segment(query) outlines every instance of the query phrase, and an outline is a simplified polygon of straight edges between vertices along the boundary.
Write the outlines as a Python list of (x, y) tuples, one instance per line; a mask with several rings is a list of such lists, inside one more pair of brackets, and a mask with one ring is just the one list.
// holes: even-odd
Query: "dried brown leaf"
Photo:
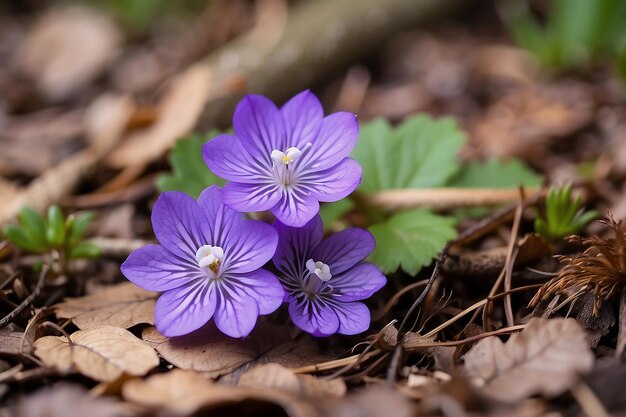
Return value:
[(577, 382), (577, 375), (588, 372), (594, 364), (594, 357), (587, 343), (585, 333), (574, 319), (555, 319), (549, 320), (533, 318), (522, 332), (515, 334), (505, 343), (495, 336), (489, 337), (482, 340), (464, 356), (465, 362), (465, 374), (480, 384), (485, 395), (497, 400), (514, 403), (534, 394), (542, 394), (549, 397), (561, 394)]
[(213, 377), (228, 374), (244, 366), (249, 366), (257, 362), (274, 362), (287, 367), (298, 367), (312, 364), (328, 360), (328, 356), (320, 355), (315, 341), (307, 335), (301, 335), (295, 339), (291, 338), (285, 327), (273, 325), (265, 322), (260, 322), (247, 339), (233, 339), (221, 333), (212, 323), (189, 335), (175, 338), (168, 338), (160, 334), (154, 326), (144, 330), (142, 338), (156, 349), (163, 358), (172, 364), (182, 369), (189, 369), (204, 373), (208, 376)]
[(159, 358), (155, 351), (146, 343), (138, 339), (131, 333), (124, 329), (107, 325), (77, 331), (70, 336), (71, 341), (65, 337), (47, 336), (36, 340), (34, 346), (36, 355), (41, 358), (44, 364), (65, 373), (76, 371), (95, 380), (102, 381), (113, 381), (124, 373), (139, 376), (144, 375), (159, 364)]
[(414, 408), (408, 398), (402, 395), (399, 391), (376, 386), (372, 386), (354, 395), (350, 395), (340, 400), (336, 399), (319, 403), (320, 408), (325, 411), (324, 415), (335, 417), (376, 417), (380, 416), (409, 417), (415, 415)]
[(141, 323), (154, 324), (154, 307), (158, 293), (142, 289), (131, 283), (127, 282), (107, 287), (94, 294), (77, 298), (68, 298), (55, 306), (56, 315), (61, 318), (71, 319), (80, 329), (84, 329), (106, 324), (117, 327), (128, 328)]
[[(259, 389), (247, 387), (237, 387), (215, 384), (197, 372), (175, 369), (167, 373), (153, 375), (145, 380), (129, 380), (122, 388), (123, 397), (130, 402), (152, 410), (164, 410), (175, 415), (189, 415), (201, 409), (205, 411), (224, 405), (242, 403), (248, 400), (255, 400), (258, 408), (258, 401), (277, 405), (283, 408), (287, 414), (293, 417), (311, 417), (316, 416), (310, 404), (286, 393), (276, 390)], [(263, 414), (259, 410), (259, 416)]]
[(128, 137), (108, 158), (108, 162), (114, 167), (121, 168), (146, 164), (162, 156), (173, 144), (176, 140), (190, 132), (194, 127), (203, 109), (209, 95), (212, 91), (211, 74), (204, 64), (191, 67), (179, 76), (169, 89), (159, 105), (159, 118), (155, 124)]
[(88, 8), (75, 6), (52, 10), (46, 13), (36, 22), (19, 47), (15, 62), (18, 68), (33, 79), (44, 94), (54, 100), (63, 99), (73, 94), (96, 77), (115, 56), (121, 39), (121, 34), (110, 19), (103, 14)]
[(0, 356), (6, 355), (10, 356), (21, 355), (21, 346), (22, 340), (24, 336), (24, 332), (18, 330), (11, 324), (3, 328), (0, 328)]
[(25, 398), (17, 407), (14, 417), (117, 417), (130, 416), (131, 414), (123, 405), (110, 399), (102, 398), (94, 398), (90, 396), (88, 392), (81, 387), (76, 385), (62, 385), (52, 388), (45, 388)]
[(131, 380), (125, 383), (122, 388), (122, 395), (128, 401), (152, 409), (166, 408), (181, 414), (191, 414), (203, 406), (213, 402), (224, 402), (230, 398), (229, 391), (233, 390), (217, 385), (197, 372), (175, 369), (166, 373), (153, 375), (144, 380), (138, 379)]
[(324, 398), (341, 397), (345, 395), (346, 391), (346, 386), (342, 379), (335, 379), (331, 380), (318, 378), (310, 375), (300, 375), (295, 373), (281, 365), (273, 363), (258, 365), (241, 375), (238, 385), (242, 387), (277, 389), (307, 397), (319, 397)]

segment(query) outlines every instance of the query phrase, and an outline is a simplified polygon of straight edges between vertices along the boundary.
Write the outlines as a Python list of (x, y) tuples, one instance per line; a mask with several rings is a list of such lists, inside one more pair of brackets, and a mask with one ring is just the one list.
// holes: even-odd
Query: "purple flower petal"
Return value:
[(245, 274), (232, 274), (228, 276), (228, 282), (232, 285), (238, 285), (249, 295), (257, 301), (260, 316), (273, 313), (282, 303), (284, 298), (285, 292), (277, 277), (268, 271), (260, 269), (257, 271)]
[(295, 228), (284, 225), (278, 221), (273, 224), (278, 233), (278, 245), (275, 254), (273, 258), (273, 262), (277, 269), (289, 278), (299, 278), (306, 269), (305, 264), (310, 257), (312, 249), (321, 242), (323, 235), (323, 224), (320, 216), (318, 215), (300, 228)]
[(216, 137), (204, 145), (202, 151), (203, 159), (211, 171), (216, 175), (230, 181), (249, 183), (254, 183), (258, 181), (266, 181), (271, 178), (270, 174), (272, 166), (270, 157), (258, 160), (253, 158), (249, 153), (249, 147), (246, 149), (239, 138), (228, 134), (224, 134)]
[(339, 275), (333, 276), (332, 283), (334, 290), (338, 295), (338, 300), (345, 302), (358, 301), (368, 298), (381, 288), (386, 284), (386, 278), (382, 273), (375, 265), (367, 263), (363, 263)]
[(284, 121), (287, 134), (287, 147), (293, 146), (302, 150), (306, 144), (315, 140), (321, 127), (321, 122), (324, 116), (322, 106), (318, 98), (308, 90), (298, 94), (289, 100), (280, 110), (283, 116)]
[(227, 335), (237, 338), (249, 335), (256, 323), (259, 313), (259, 309), (257, 301), (245, 292), (244, 289), (238, 286), (225, 284), (220, 286), (216, 294), (217, 302), (217, 307), (215, 311), (214, 318), (217, 328)]
[(353, 335), (361, 333), (365, 331), (369, 328), (371, 319), (370, 312), (365, 304), (358, 302), (354, 302), (350, 303), (335, 303), (332, 305), (332, 309), (338, 317), (340, 323), (337, 332), (346, 335)]
[(160, 244), (175, 255), (185, 260), (195, 263), (196, 250), (210, 240), (210, 231), (205, 214), (194, 199), (182, 192), (170, 191), (161, 194), (154, 205), (151, 218), (154, 232)]
[(339, 319), (333, 308), (331, 308), (322, 302), (315, 300), (311, 301), (304, 297), (301, 298), (290, 303), (288, 308), (290, 316), (295, 325), (307, 332), (316, 336), (327, 336), (336, 333), (340, 326)]
[(289, 146), (286, 142), (286, 132), (283, 117), (277, 107), (270, 100), (263, 96), (257, 95), (248, 95), (238, 104), (233, 117), (233, 126), (236, 136), (240, 139), (243, 146), (255, 159), (259, 160), (266, 161), (271, 165), (271, 154), (272, 150), (284, 150)]
[(203, 244), (211, 244), (220, 246), (224, 244), (224, 237), (228, 235), (235, 226), (240, 224), (245, 221), (242, 213), (233, 210), (223, 204), (223, 190), (216, 186), (210, 186), (202, 192), (198, 198), (198, 203), (207, 218), (207, 227), (209, 231), (208, 241)]
[(349, 228), (332, 235), (322, 241), (313, 252), (313, 259), (316, 261), (321, 261), (325, 263), (329, 266), (333, 276), (340, 274), (362, 261), (374, 250), (375, 242), (373, 235), (369, 231), (359, 228)]
[(127, 259), (121, 266), (121, 270), (124, 276), (129, 280), (142, 288), (152, 291), (167, 291), (184, 285), (203, 276), (203, 272), (195, 265), (185, 259), (177, 257), (160, 245), (147, 245), (132, 252)]
[(258, 269), (270, 260), (275, 253), (278, 241), (278, 235), (275, 229), (270, 225), (260, 221), (250, 220), (245, 220), (233, 228), (228, 235), (224, 237), (223, 249), (225, 253), (223, 269), (224, 273), (232, 272), (241, 273), (247, 273)]
[(213, 286), (206, 280), (197, 280), (182, 287), (167, 291), (161, 295), (157, 301), (155, 308), (155, 324), (160, 333), (169, 337), (185, 335), (201, 327), (208, 322), (214, 312), (216, 305), (216, 299)]
[(350, 158), (346, 158), (335, 166), (326, 170), (318, 172), (311, 172), (301, 177), (300, 180), (310, 190), (312, 197), (323, 202), (334, 202), (346, 197), (354, 191), (361, 182), (362, 170), (359, 164), (354, 160)]
[(270, 209), (277, 204), (281, 197), (281, 192), (278, 186), (275, 182), (267, 183), (246, 184), (234, 182), (228, 182), (224, 188), (224, 203), (235, 210), (243, 212), (262, 211)]
[(345, 158), (349, 156), (357, 142), (359, 129), (356, 115), (346, 112), (338, 112), (325, 117), (322, 121), (319, 132), (309, 151), (304, 154), (299, 162), (300, 169), (304, 171), (320, 171), (334, 166)]
[(302, 227), (314, 217), (319, 211), (319, 202), (315, 197), (311, 196), (296, 188), (292, 188), (288, 191), (284, 191), (280, 201), (270, 210), (281, 223), (294, 227)]

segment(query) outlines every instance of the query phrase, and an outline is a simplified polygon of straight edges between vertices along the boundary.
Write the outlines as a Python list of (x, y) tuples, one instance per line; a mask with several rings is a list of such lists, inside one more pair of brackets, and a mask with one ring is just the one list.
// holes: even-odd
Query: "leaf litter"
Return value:
[[(380, 57), (380, 66), (364, 62), (315, 83), (326, 108), (348, 108), (359, 115), (361, 138), (353, 157), (364, 167), (363, 183), (351, 199), (324, 205), (334, 232), (350, 226), (367, 227), (378, 237), (377, 251), (368, 259), (386, 271), (389, 285), (368, 302), (374, 318), (368, 332), (360, 335), (319, 339), (291, 330), (284, 311), (261, 321), (249, 337), (235, 340), (218, 334), (211, 324), (188, 336), (167, 338), (155, 331), (153, 310), (157, 294), (120, 281), (119, 261), (153, 237), (148, 216), (158, 188), (196, 193), (220, 180), (203, 167), (198, 151), (207, 137), (204, 126), (227, 130), (234, 96), (246, 82), (257, 87), (274, 62), (245, 63), (248, 80), (231, 70), (224, 80), (211, 70), (237, 67), (238, 56), (260, 36), (263, 51), (277, 46), (285, 14), (298, 13), (279, 1), (253, 2), (264, 16), (251, 33), (252, 8), (248, 1), (206, 8), (201, 18), (218, 24), (201, 31), (203, 19), (169, 39), (153, 32), (131, 38), (111, 15), (95, 9), (58, 9), (21, 24), (10, 15), (0, 43), (0, 124), (0, 224), (10, 223), (25, 204), (41, 212), (59, 201), (69, 213), (85, 205), (97, 208), (95, 226), (88, 231), (103, 248), (101, 259), (74, 261), (61, 268), (57, 252), (38, 258), (7, 242), (0, 242), (0, 309), (8, 325), (0, 328), (0, 413), (18, 416), (60, 415), (131, 416), (154, 414), (186, 416), (201, 413), (278, 414), (297, 416), (426, 415), (551, 415), (582, 411), (596, 416), (625, 410), (615, 380), (623, 379), (626, 339), (623, 252), (623, 169), (621, 135), (626, 114), (620, 82), (605, 69), (591, 77), (574, 74), (547, 79), (525, 51), (509, 44), (505, 34), (478, 36), (476, 17), (394, 37), (372, 55)], [(546, 209), (545, 192), (529, 197), (544, 181), (573, 182), (572, 192), (582, 196), (580, 210), (613, 211), (616, 218), (576, 228), (577, 237), (564, 239), (538, 235), (533, 220)], [(177, 140), (192, 132), (198, 135), (177, 144), (169, 156), (174, 174), (169, 173), (165, 156)], [(131, 207), (120, 225), (113, 213), (123, 203)], [(139, 77), (129, 75), (133, 62), (142, 63)], [(37, 273), (41, 261), (53, 266), (49, 274)], [(222, 21), (220, 13), (226, 9), (237, 24)], [(263, 34), (261, 28), (278, 20), (281, 24)], [(299, 60), (285, 48), (287, 63)], [(489, 205), (511, 204), (493, 213)], [(115, 229), (113, 239), (99, 231)], [(559, 230), (558, 222), (541, 230)], [(270, 221), (263, 213), (252, 216)]]

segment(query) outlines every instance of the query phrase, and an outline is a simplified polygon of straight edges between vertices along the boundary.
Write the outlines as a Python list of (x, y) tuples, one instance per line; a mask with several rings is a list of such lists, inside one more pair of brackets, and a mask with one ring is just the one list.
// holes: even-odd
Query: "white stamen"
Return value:
[(302, 153), (297, 147), (290, 147), (284, 152), (277, 150), (273, 150), (271, 153), (271, 157), (275, 165), (286, 165), (299, 159)]
[(198, 263), (201, 268), (210, 268), (213, 272), (217, 272), (219, 265), (223, 259), (224, 255), (224, 252), (222, 248), (218, 246), (204, 245), (197, 250), (196, 255), (196, 259)]
[(320, 261), (314, 262), (313, 259), (309, 259), (306, 263), (306, 266), (309, 272), (310, 273), (316, 275), (320, 280), (324, 282), (328, 282), (332, 277), (331, 270), (330, 272), (330, 267), (326, 264)]

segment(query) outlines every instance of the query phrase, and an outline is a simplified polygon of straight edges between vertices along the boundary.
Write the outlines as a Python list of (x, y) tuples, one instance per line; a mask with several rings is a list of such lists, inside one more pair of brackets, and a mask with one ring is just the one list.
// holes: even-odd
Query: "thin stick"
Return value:
[[(387, 190), (374, 194), (368, 198), (370, 205), (387, 210), (404, 210), (418, 208), (426, 208), (442, 210), (466, 207), (489, 206), (513, 202), (519, 198), (519, 191), (515, 188), (489, 189), (483, 188), (440, 188), (438, 189), (401, 189)], [(525, 190), (534, 193), (540, 189), (536, 187), (530, 187)]]
[[(485, 305), (488, 301), (488, 299), (483, 299), (462, 311), (436, 328), (430, 331), (421, 337), (428, 339), (433, 337), (439, 332), (460, 319), (471, 312)], [(526, 290), (539, 288), (544, 284), (533, 284), (528, 286), (520, 287), (516, 288), (509, 291), (511, 293), (526, 291)], [(504, 293), (497, 294), (490, 298), (493, 300), (505, 296), (508, 292), (502, 292)]]
[[(524, 207), (524, 198), (523, 191), (520, 191), (520, 201), (518, 206), (516, 209), (512, 230), (512, 234), (508, 245), (506, 258), (504, 268), (504, 291), (510, 291), (512, 287), (512, 274), (516, 258), (519, 251), (518, 244), (519, 231), (521, 219)], [(509, 326), (514, 326), (514, 316), (512, 306), (512, 302), (510, 293), (505, 296), (504, 301), (505, 315)]]
[(583, 410), (585, 414), (590, 417), (610, 417), (610, 415), (602, 403), (590, 387), (582, 381), (579, 381), (570, 391), (572, 395), (576, 400)]
[(385, 305), (380, 312), (372, 321), (375, 321), (380, 319), (386, 315), (394, 304), (398, 302), (401, 297), (408, 292), (416, 288), (427, 284), (430, 281), (427, 279), (425, 279), (409, 285), (405, 287), (396, 293)]
[(44, 265), (41, 271), (37, 282), (35, 287), (29, 296), (24, 299), (19, 305), (0, 321), (0, 328), (4, 327), (9, 324), (12, 320), (31, 304), (34, 300), (34, 299), (38, 297), (42, 290), (45, 282), (45, 278), (49, 269), (48, 265)]
[(360, 354), (354, 355), (344, 358), (320, 363), (303, 367), (291, 369), (290, 370), (295, 373), (312, 373), (329, 370), (335, 369), (346, 366), (346, 365), (350, 365), (358, 361), (360, 357), (364, 361), (369, 359), (381, 353), (383, 351), (379, 349), (376, 349), (364, 355)]
[(433, 342), (428, 342), (412, 344), (408, 344), (403, 347), (407, 350), (414, 349), (430, 348), (433, 347), (454, 347), (462, 345), (476, 341), (487, 337), (510, 333), (522, 330), (527, 326), (525, 325), (516, 325), (484, 333), (461, 340), (457, 341)]

